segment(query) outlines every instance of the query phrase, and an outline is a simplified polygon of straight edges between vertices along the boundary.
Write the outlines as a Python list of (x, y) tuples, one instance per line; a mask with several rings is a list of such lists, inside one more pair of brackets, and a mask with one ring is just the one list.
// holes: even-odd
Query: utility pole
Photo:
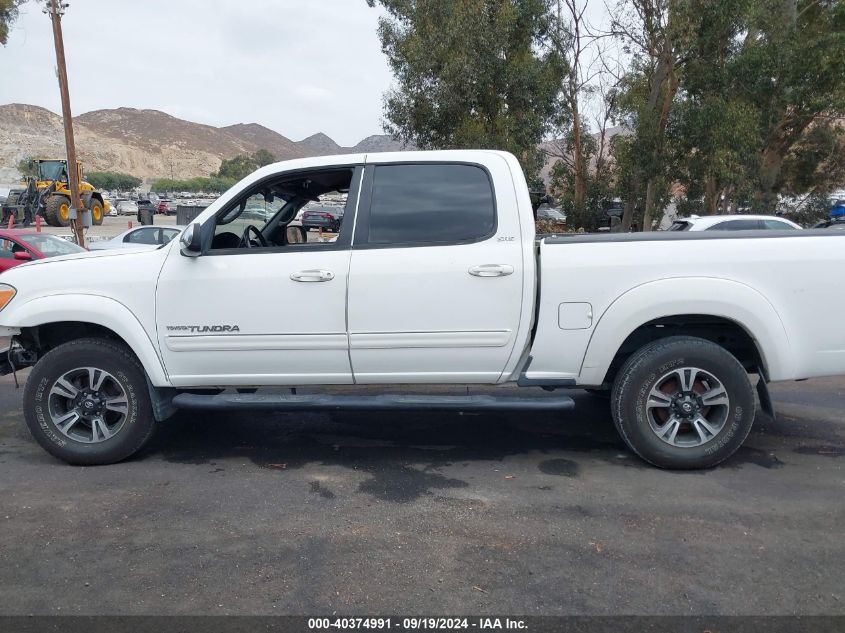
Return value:
[(65, 57), (61, 24), (61, 18), (69, 4), (56, 0), (48, 0), (48, 5), (44, 12), (48, 14), (52, 23), (57, 64), (57, 73), (59, 81), (62, 105), (62, 112), (66, 147), (68, 168), (68, 179), (71, 196), (71, 223), (76, 243), (84, 249), (85, 243), (82, 220), (84, 209), (80, 196), (79, 172), (76, 154)]

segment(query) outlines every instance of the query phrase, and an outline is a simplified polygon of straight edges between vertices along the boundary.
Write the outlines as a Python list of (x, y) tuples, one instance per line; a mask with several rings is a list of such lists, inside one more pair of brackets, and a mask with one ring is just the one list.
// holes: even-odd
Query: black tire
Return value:
[(103, 223), (105, 212), (103, 204), (97, 198), (92, 198), (90, 202), (90, 208), (92, 225), (97, 226), (102, 225)]
[(70, 201), (65, 195), (51, 195), (47, 200), (45, 204), (45, 218), (49, 226), (60, 227), (66, 227), (70, 225), (70, 218), (63, 209), (65, 205), (68, 207), (70, 206)]
[[(155, 426), (144, 370), (134, 355), (124, 346), (104, 339), (89, 338), (72, 341), (59, 346), (47, 353), (31, 371), (24, 390), (24, 413), (29, 430), (37, 442), (51, 454), (70, 464), (81, 465), (104, 465), (121, 461), (136, 453), (150, 438)], [(126, 411), (116, 432), (108, 438), (91, 443), (79, 441), (61, 431), (54, 421), (55, 400), (51, 400), (51, 391), (60, 379), (79, 368), (93, 367), (108, 373), (125, 395)], [(89, 431), (93, 424), (81, 419), (75, 427), (81, 434)]]
[[(713, 467), (728, 458), (742, 445), (749, 433), (755, 417), (755, 402), (752, 387), (747, 373), (737, 359), (723, 348), (705, 339), (680, 336), (661, 339), (645, 346), (633, 354), (620, 370), (614, 382), (611, 398), (612, 415), (618, 432), (629, 447), (644, 460), (658, 467), (673, 469), (696, 469)], [(680, 376), (690, 385), (689, 391), (673, 391), (682, 385)], [(714, 395), (704, 400), (702, 389)], [(713, 402), (713, 406), (703, 406), (706, 401)], [(662, 404), (662, 399), (672, 404)]]

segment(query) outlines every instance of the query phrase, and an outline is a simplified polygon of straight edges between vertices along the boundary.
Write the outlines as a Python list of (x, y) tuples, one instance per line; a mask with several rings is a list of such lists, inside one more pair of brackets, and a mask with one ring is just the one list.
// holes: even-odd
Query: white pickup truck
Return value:
[[(745, 440), (756, 414), (751, 374), (756, 374), (762, 407), (772, 409), (765, 383), (845, 373), (845, 330), (832, 322), (845, 312), (845, 293), (829, 279), (845, 262), (845, 233), (836, 231), (684, 232), (536, 237), (528, 187), (515, 157), (497, 151), (446, 151), (335, 156), (294, 160), (261, 168), (222, 196), (173, 242), (151, 251), (95, 252), (33, 262), (4, 273), (0, 281), (0, 335), (13, 337), (0, 374), (34, 364), (24, 391), (24, 414), (34, 438), (51, 454), (74, 464), (107, 464), (131, 456), (148, 440), (156, 424), (178, 409), (271, 408), (281, 410), (340, 409), (540, 410), (572, 408), (571, 397), (539, 391), (585, 387), (609, 392), (613, 418), (624, 441), (642, 458), (662, 468), (710, 467), (729, 457)], [(306, 204), (327, 199), (345, 201), (339, 233), (326, 240), (290, 224)], [(494, 394), (472, 395), (468, 385), (502, 385)], [(461, 385), (449, 395), (425, 385)]]

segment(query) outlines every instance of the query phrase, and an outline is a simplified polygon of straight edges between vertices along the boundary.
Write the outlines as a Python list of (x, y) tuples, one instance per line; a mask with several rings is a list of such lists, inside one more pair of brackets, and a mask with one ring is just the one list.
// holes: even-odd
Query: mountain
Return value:
[[(325, 134), (319, 133), (297, 142), (257, 123), (239, 124), (217, 127), (184, 120), (160, 111), (122, 107), (85, 113), (74, 118), (74, 128), (78, 155), (89, 171), (118, 171), (135, 175), (149, 181), (162, 177), (183, 177), (206, 176), (218, 169), (222, 159), (266, 148), (279, 160), (310, 156), (399, 149), (400, 145), (387, 136), (370, 136), (353, 147), (342, 147)], [(23, 104), (0, 105), (0, 185), (10, 185), (18, 180), (17, 163), (26, 156), (49, 157), (62, 157), (65, 151), (61, 117), (45, 108)]]
[[(86, 168), (92, 171), (117, 171), (132, 174), (149, 181), (168, 176), (180, 177), (207, 176), (217, 170), (222, 159), (266, 149), (279, 160), (321, 155), (397, 151), (414, 148), (405, 146), (388, 135), (371, 135), (350, 148), (341, 146), (324, 133), (318, 133), (299, 141), (293, 141), (279, 133), (257, 123), (238, 124), (219, 127), (187, 121), (157, 110), (122, 108), (92, 111), (74, 118), (74, 127), (78, 153)], [(61, 116), (40, 107), (21, 104), (0, 105), (0, 185), (10, 185), (18, 180), (16, 164), (26, 156), (61, 157), (65, 152)], [(558, 141), (546, 141), (540, 146), (548, 155), (541, 177), (548, 181), (552, 165), (562, 150)], [(624, 132), (620, 127), (608, 130), (608, 137)]]
[(309, 155), (299, 144), (276, 132), (257, 123), (237, 124), (225, 127), (221, 129), (245, 144), (260, 149), (266, 149), (280, 160), (284, 160)]
[(327, 155), (348, 153), (332, 139), (323, 133), (318, 133), (297, 142), (297, 145), (310, 155)]
[(391, 135), (372, 135), (359, 142), (352, 150), (356, 152), (364, 153), (369, 152), (377, 152), (400, 151), (414, 149), (412, 146), (404, 146), (401, 141), (397, 141)]

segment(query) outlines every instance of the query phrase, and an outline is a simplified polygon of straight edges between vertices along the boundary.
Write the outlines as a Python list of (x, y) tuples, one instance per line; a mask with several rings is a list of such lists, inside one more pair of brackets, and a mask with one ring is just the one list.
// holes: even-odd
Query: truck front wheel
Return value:
[(24, 393), (24, 414), (29, 429), (36, 441), (48, 452), (70, 464), (87, 465), (111, 464), (123, 460), (138, 451), (150, 438), (155, 424), (144, 372), (137, 359), (123, 346), (104, 339), (88, 338), (65, 343), (48, 352), (34, 367), (27, 381)]
[(691, 469), (712, 467), (731, 456), (742, 444), (750, 431), (755, 415), (755, 404), (752, 387), (747, 373), (737, 359), (723, 348), (705, 339), (680, 336), (664, 338), (647, 345), (632, 355), (621, 369), (614, 383), (611, 400), (613, 418), (618, 431), (630, 448), (645, 460), (658, 467), (674, 469)]

